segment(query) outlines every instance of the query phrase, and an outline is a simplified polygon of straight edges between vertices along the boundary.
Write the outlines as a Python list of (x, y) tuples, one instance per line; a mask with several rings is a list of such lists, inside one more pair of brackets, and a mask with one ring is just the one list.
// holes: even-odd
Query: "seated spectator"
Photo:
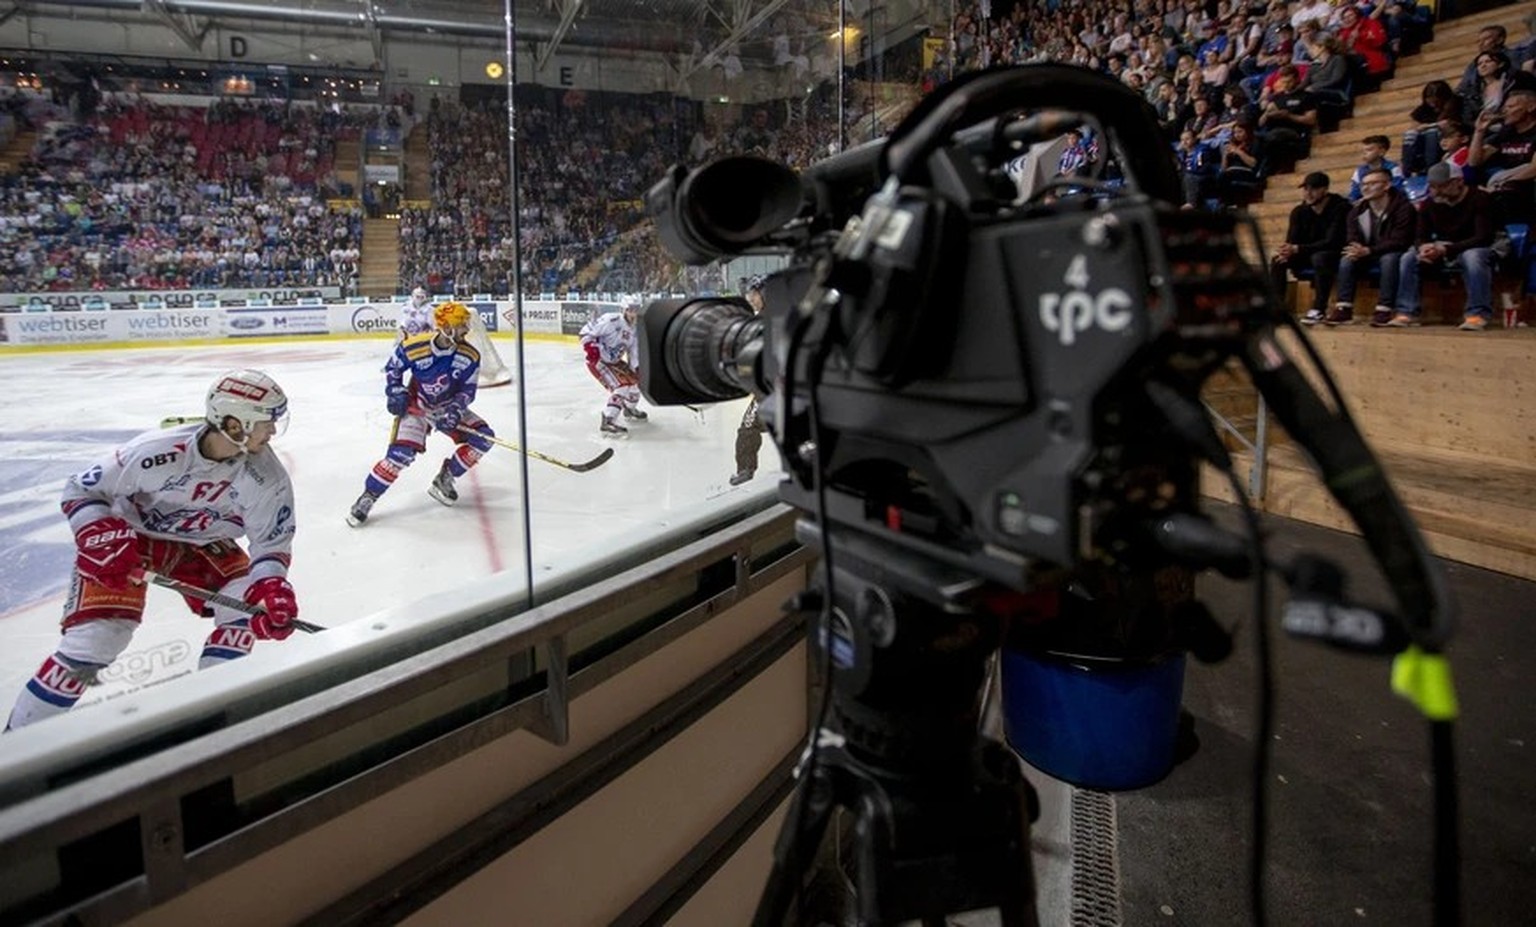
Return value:
[(1454, 268), (1460, 271), (1467, 298), (1461, 331), (1484, 331), (1492, 315), (1492, 279), (1494, 263), (1491, 247), (1495, 237), (1494, 212), (1490, 194), (1469, 186), (1449, 164), (1437, 163), (1427, 173), (1430, 197), (1418, 213), (1415, 247), (1404, 253), (1400, 260), (1398, 311), (1387, 324), (1397, 328), (1419, 325), (1421, 276)]
[(1438, 126), (1438, 137), (1441, 148), (1441, 163), (1448, 164), (1469, 183), (1473, 183), (1477, 171), (1468, 164), (1471, 129), (1465, 123), (1452, 120), (1444, 120)]
[(1391, 175), (1394, 188), (1402, 191), (1404, 183), (1404, 172), (1400, 166), (1386, 157), (1390, 147), (1390, 141), (1386, 136), (1374, 135), (1362, 139), (1362, 161), (1352, 175), (1348, 198), (1352, 202), (1357, 202), (1361, 196), (1360, 182), (1367, 173), (1378, 170), (1387, 170)]
[(1229, 132), (1233, 126), (1240, 122), (1246, 123), (1251, 127), (1257, 124), (1260, 110), (1249, 101), (1240, 86), (1236, 84), (1229, 84), (1222, 91), (1223, 106), (1218, 117), (1223, 128)]
[(1236, 205), (1249, 201), (1248, 191), (1261, 179), (1262, 161), (1261, 143), (1247, 122), (1239, 122), (1232, 127), (1230, 138), (1220, 146), (1219, 172), (1217, 179), (1219, 196), (1224, 204)]
[(1207, 160), (1208, 148), (1201, 143), (1192, 130), (1186, 129), (1180, 134), (1180, 139), (1175, 151), (1179, 165), (1185, 203), (1190, 206), (1200, 207), (1209, 194), (1213, 179), (1211, 168)]
[(1378, 268), (1380, 275), (1378, 300), (1371, 317), (1372, 326), (1383, 326), (1391, 321), (1397, 297), (1401, 255), (1412, 247), (1416, 228), (1416, 211), (1403, 193), (1393, 188), (1389, 171), (1370, 171), (1362, 181), (1362, 199), (1352, 208), (1346, 221), (1346, 239), (1338, 274), (1336, 304), (1324, 320), (1329, 326), (1347, 324), (1353, 321), (1357, 276), (1373, 267)]
[(1276, 72), (1279, 68), (1292, 62), (1295, 48), (1295, 30), (1287, 21), (1277, 26), (1272, 37), (1267, 34), (1261, 50), (1243, 69), (1245, 74), (1241, 84), (1251, 101), (1258, 101), (1265, 80)]
[(1467, 164), (1482, 170), (1486, 189), (1492, 194), (1500, 212), (1499, 220), (1505, 223), (1517, 222), (1531, 224), (1536, 218), (1536, 89), (1522, 89), (1509, 93), (1502, 111), (1503, 124), (1494, 131), (1497, 114), (1488, 111), (1479, 116), (1469, 146)]
[(1464, 115), (1467, 120), (1475, 122), (1482, 113), (1498, 114), (1501, 110), (1505, 96), (1512, 86), (1516, 72), (1506, 54), (1501, 52), (1480, 52), (1474, 60), (1476, 79), (1461, 93)]
[(1289, 65), (1277, 71), (1276, 92), (1261, 108), (1259, 121), (1260, 135), (1270, 152), (1271, 161), (1282, 159), (1294, 160), (1305, 156), (1310, 146), (1310, 135), (1318, 126), (1317, 104), (1311, 95), (1300, 88), (1296, 69)]
[(1336, 37), (1329, 36), (1322, 39), (1317, 45), (1313, 62), (1300, 83), (1301, 89), (1310, 93), (1320, 105), (1345, 106), (1351, 102), (1351, 87), (1352, 79), (1348, 61), (1345, 57), (1343, 45)]
[[(1506, 53), (1507, 30), (1502, 25), (1490, 25), (1479, 30), (1477, 41), (1477, 51), (1472, 59), (1466, 66), (1456, 88), (1457, 96), (1468, 97), (1473, 87), (1479, 81), (1478, 68), (1478, 57), (1485, 53)], [(1465, 114), (1468, 122), (1475, 118), (1476, 112)]]
[(1375, 19), (1362, 17), (1358, 9), (1350, 4), (1340, 11), (1337, 37), (1344, 47), (1346, 56), (1358, 62), (1360, 69), (1364, 74), (1378, 78), (1383, 77), (1392, 69), (1392, 62), (1387, 51), (1388, 39), (1385, 28)]
[(1271, 273), (1277, 293), (1285, 294), (1287, 270), (1300, 279), (1309, 270), (1312, 274), (1313, 299), (1311, 307), (1301, 319), (1304, 324), (1312, 325), (1324, 320), (1346, 237), (1345, 228), (1350, 206), (1343, 197), (1330, 192), (1330, 179), (1326, 173), (1315, 171), (1307, 175), (1302, 184), (1302, 202), (1291, 211), (1284, 243), (1278, 246), (1271, 259)]
[(1460, 99), (1445, 80), (1432, 80), (1421, 89), (1421, 103), (1408, 114), (1416, 126), (1405, 132), (1403, 142), (1403, 166), (1405, 174), (1414, 176), (1422, 173), (1439, 158), (1440, 146), (1437, 126), (1443, 120), (1462, 121), (1462, 107)]

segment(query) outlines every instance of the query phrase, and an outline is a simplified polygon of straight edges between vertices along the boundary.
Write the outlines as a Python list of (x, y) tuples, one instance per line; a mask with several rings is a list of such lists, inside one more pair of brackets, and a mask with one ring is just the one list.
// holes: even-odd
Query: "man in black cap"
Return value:
[(1302, 318), (1304, 324), (1312, 325), (1324, 320), (1346, 236), (1345, 223), (1351, 205), (1343, 197), (1329, 191), (1330, 179), (1326, 173), (1315, 171), (1307, 175), (1301, 185), (1303, 201), (1292, 210), (1284, 243), (1279, 245), (1272, 256), (1271, 273), (1277, 292), (1285, 293), (1287, 270), (1301, 280), (1310, 272), (1313, 284), (1312, 306)]

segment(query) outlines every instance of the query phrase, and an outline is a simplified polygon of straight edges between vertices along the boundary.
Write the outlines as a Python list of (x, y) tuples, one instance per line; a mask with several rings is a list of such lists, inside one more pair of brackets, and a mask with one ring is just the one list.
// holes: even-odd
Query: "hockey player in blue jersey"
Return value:
[(428, 493), (444, 505), (452, 506), (459, 498), (453, 481), (476, 464), (490, 448), (493, 431), (482, 418), (468, 408), (476, 396), (479, 353), (465, 341), (470, 327), (470, 309), (459, 302), (438, 303), (433, 312), (434, 329), (407, 337), (397, 345), (386, 367), (386, 408), (396, 417), (386, 455), (374, 465), (365, 482), (365, 490), (350, 509), (346, 522), (355, 528), (364, 525), (375, 502), (425, 448), (425, 439), (434, 429), (450, 437), (456, 445), (429, 486)]

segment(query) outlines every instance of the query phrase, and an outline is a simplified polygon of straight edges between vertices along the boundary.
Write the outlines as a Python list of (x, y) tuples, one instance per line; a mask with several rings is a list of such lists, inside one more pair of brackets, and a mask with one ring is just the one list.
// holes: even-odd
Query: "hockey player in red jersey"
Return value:
[(455, 442), (455, 449), (443, 462), (427, 492), (442, 504), (452, 506), (459, 498), (453, 481), (475, 465), (492, 444), (493, 431), (482, 418), (468, 408), (476, 396), (480, 355), (466, 340), (470, 325), (470, 309), (459, 302), (438, 303), (433, 312), (434, 327), (431, 331), (409, 336), (397, 345), (385, 369), (387, 409), (395, 418), (388, 449), (366, 477), (364, 490), (347, 515), (348, 524), (360, 528), (367, 521), (373, 505), (425, 448), (426, 438), (435, 428)]
[[(263, 608), (255, 617), (188, 597), (191, 609), (216, 621), (200, 655), (199, 669), (249, 654), (256, 640), (283, 640), (292, 633), (299, 606), (286, 578), (294, 536), (294, 494), (287, 472), (268, 442), (286, 426), (287, 397), (274, 380), (258, 370), (238, 370), (219, 377), (206, 395), (205, 422), (140, 435), (97, 464), (67, 479), (61, 502), (77, 545), (72, 581), (65, 603), (60, 644), (21, 691), (7, 722), (8, 731), (70, 710), (98, 675), (124, 651), (141, 621), (147, 595), (140, 571), (147, 570)], [(248, 552), (235, 542), (245, 536)]]
[(639, 308), (637, 302), (625, 302), (621, 312), (608, 312), (588, 322), (580, 331), (579, 336), (589, 372), (607, 390), (608, 396), (600, 421), (600, 432), (607, 436), (621, 436), (627, 434), (627, 428), (618, 422), (619, 416), (631, 421), (645, 421), (649, 415), (638, 407), (640, 396), (637, 376), (633, 363), (635, 352), (635, 325)]

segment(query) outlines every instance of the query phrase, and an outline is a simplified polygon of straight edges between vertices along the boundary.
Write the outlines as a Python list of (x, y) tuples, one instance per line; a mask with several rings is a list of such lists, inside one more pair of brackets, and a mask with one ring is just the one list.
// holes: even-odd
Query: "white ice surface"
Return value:
[[(290, 396), (291, 423), (275, 444), (295, 484), (298, 529), (290, 577), (305, 619), (336, 628), (391, 607), (394, 621), (430, 616), (449, 592), (506, 570), (507, 584), (520, 586), (524, 569), (522, 457), (497, 448), (459, 482), (459, 505), (447, 509), (425, 493), (450, 443), (438, 435), (377, 505), (364, 529), (347, 527), (343, 518), (387, 444), (390, 415), (384, 410), (381, 367), (390, 342), (367, 339), (241, 345), (0, 354), (0, 364), (11, 400), (0, 428), (0, 717), (8, 713), (15, 694), (57, 642), (61, 607), (73, 554), (72, 537), (57, 505), (63, 479), (140, 431), (157, 428), (164, 416), (200, 414), (207, 385), (222, 371), (253, 366), (274, 375)], [(529, 342), (525, 349), (528, 446), (569, 460), (584, 460), (611, 446), (615, 457), (594, 471), (578, 475), (531, 458), (527, 461), (535, 570), (605, 557), (613, 546), (633, 543), (670, 514), (739, 501), (742, 494), (767, 491), (778, 456), (765, 441), (758, 480), (734, 490), (725, 481), (734, 469), (733, 441), (745, 400), (705, 408), (650, 408), (650, 421), (633, 425), (629, 438), (605, 441), (596, 432), (604, 396), (571, 342)], [(192, 673), (210, 622), (193, 616), (174, 592), (150, 589), (144, 620), (131, 645), (74, 711)], [(483, 391), (474, 407), (504, 439), (520, 440), (516, 386)], [(516, 344), (497, 341), (504, 359), (515, 365)], [(260, 643), (257, 652), (289, 645)]]

